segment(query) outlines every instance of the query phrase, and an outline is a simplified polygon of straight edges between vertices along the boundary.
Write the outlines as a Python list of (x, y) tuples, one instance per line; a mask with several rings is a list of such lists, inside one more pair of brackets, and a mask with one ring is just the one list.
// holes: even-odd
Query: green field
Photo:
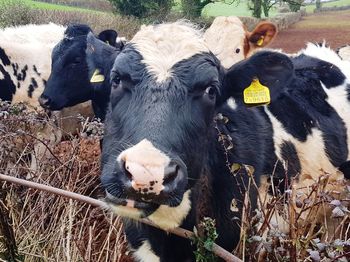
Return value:
[(75, 7), (64, 5), (54, 4), (43, 2), (36, 1), (30, 0), (24, 0), (24, 2), (30, 6), (30, 7), (39, 9), (52, 10), (71, 11), (93, 12), (101, 12), (99, 11), (83, 8)]
[[(204, 16), (228, 16), (232, 15), (237, 16), (251, 16), (251, 12), (252, 11), (248, 10), (247, 2), (243, 0), (242, 0), (238, 3), (228, 4), (221, 2), (213, 3), (209, 4), (204, 8), (203, 13)], [(277, 13), (273, 7), (270, 11), (270, 16), (273, 16)]]
[[(204, 8), (203, 12), (203, 16), (228, 16), (232, 15), (241, 16), (251, 16), (251, 12), (248, 8), (246, 0), (241, 0), (237, 3), (228, 4), (223, 2), (218, 2), (209, 4)], [(53, 4), (44, 2), (29, 0), (25, 0), (23, 1), (33, 8), (53, 10), (73, 11), (92, 12), (101, 12), (99, 11), (83, 8), (75, 7), (63, 5)], [(322, 6), (324, 7), (343, 6), (350, 5), (350, 0), (339, 0), (333, 2), (323, 3)], [(315, 4), (305, 6), (307, 12), (312, 12), (315, 8)], [(270, 16), (275, 16), (277, 13), (276, 8), (273, 7), (270, 11)], [(173, 8), (177, 11), (180, 10), (178, 5)], [(176, 0), (175, 3), (180, 2)]]
[[(243, 0), (242, 0), (238, 3), (228, 4), (222, 2), (212, 3), (213, 4), (208, 4), (203, 11), (203, 15), (206, 16), (227, 16), (231, 15), (242, 16), (251, 16), (251, 11), (247, 9), (249, 8), (247, 6), (247, 2)], [(325, 3), (322, 4), (323, 7), (344, 6), (350, 5), (350, 0), (339, 0), (337, 1)], [(307, 12), (312, 12), (316, 8), (315, 4), (311, 4), (313, 5), (309, 5), (305, 6)], [(270, 16), (273, 16), (277, 14), (276, 8), (272, 8), (270, 11)]]

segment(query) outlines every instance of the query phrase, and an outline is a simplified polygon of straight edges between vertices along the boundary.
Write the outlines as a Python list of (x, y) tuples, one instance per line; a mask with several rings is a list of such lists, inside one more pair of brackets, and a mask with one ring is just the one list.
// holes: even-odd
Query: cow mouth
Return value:
[(119, 198), (111, 194), (107, 191), (106, 190), (106, 195), (105, 200), (107, 203), (112, 205), (119, 206), (127, 207), (127, 208), (140, 210), (143, 214), (142, 217), (146, 217), (153, 213), (160, 205), (156, 203), (130, 199), (126, 198)]

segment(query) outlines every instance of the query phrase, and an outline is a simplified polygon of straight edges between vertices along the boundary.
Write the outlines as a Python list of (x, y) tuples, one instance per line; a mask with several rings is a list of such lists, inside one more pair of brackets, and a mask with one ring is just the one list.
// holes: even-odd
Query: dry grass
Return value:
[[(16, 254), (16, 259), (27, 261), (127, 261), (125, 242), (120, 220), (112, 217), (91, 206), (64, 199), (57, 196), (19, 186), (1, 183), (0, 206), (1, 217), (6, 217), (11, 224), (5, 223), (0, 224), (0, 258), (6, 261), (14, 261), (12, 254)], [(34, 132), (31, 137), (22, 133), (23, 129), (28, 133), (33, 131), (33, 123), (39, 126), (46, 121), (42, 117), (27, 111), (22, 107), (13, 110), (3, 103), (0, 109), (0, 135), (3, 139), (0, 155), (0, 173), (8, 174), (21, 178), (25, 177), (30, 173), (33, 181), (54, 186), (89, 196), (97, 198), (103, 195), (99, 187), (99, 158), (100, 152), (98, 139), (78, 137), (62, 142), (51, 150), (54, 156), (41, 159), (40, 168), (34, 173), (30, 172), (29, 164), (31, 149), (36, 141)], [(9, 237), (12, 233), (14, 237), (13, 242)]]
[[(267, 199), (266, 194), (259, 195), (258, 202), (260, 206), (255, 216), (251, 215), (249, 202), (246, 196), (241, 224), (241, 242), (234, 252), (238, 256), (243, 257), (248, 261), (346, 261), (350, 253), (350, 213), (348, 209), (350, 200), (350, 187), (342, 180), (338, 181), (329, 174), (322, 174), (319, 180), (302, 189), (297, 183), (297, 179), (287, 182), (285, 193), (281, 194), (278, 190), (279, 186), (272, 186), (272, 194)], [(44, 192), (4, 183), (0, 183), (0, 261), (70, 261), (133, 261), (127, 254), (125, 241), (120, 220), (88, 205), (69, 200)], [(53, 186), (96, 198), (103, 196), (99, 184), (99, 157), (100, 153), (99, 140), (86, 135), (86, 129), (90, 133), (97, 134), (90, 125), (84, 124), (83, 130), (78, 137), (72, 137), (52, 148), (52, 156), (39, 159), (40, 165), (35, 173), (29, 170), (29, 163), (36, 139), (34, 131), (48, 123), (45, 116), (29, 111), (23, 106), (10, 106), (6, 103), (0, 103), (0, 135), (1, 139), (0, 162), (0, 172), (23, 178), (30, 174), (33, 181)], [(258, 188), (252, 176), (247, 190)], [(253, 173), (252, 169), (246, 166), (248, 175)]]

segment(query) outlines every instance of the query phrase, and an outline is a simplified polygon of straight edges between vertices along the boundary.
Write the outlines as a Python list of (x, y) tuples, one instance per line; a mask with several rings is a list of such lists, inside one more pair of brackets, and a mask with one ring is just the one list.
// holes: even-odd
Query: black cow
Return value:
[[(319, 167), (332, 171), (348, 160), (348, 154), (346, 121), (341, 120), (339, 109), (331, 106), (333, 99), (339, 99), (333, 92), (345, 91), (348, 97), (342, 97), (347, 104), (350, 96), (346, 77), (337, 66), (305, 54), (293, 59), (277, 52), (261, 51), (226, 71), (215, 56), (207, 49), (199, 32), (181, 23), (143, 27), (116, 58), (111, 74), (112, 85), (110, 106), (105, 123), (106, 127), (102, 155), (102, 184), (106, 189), (108, 201), (115, 212), (125, 217), (146, 217), (164, 229), (180, 226), (190, 230), (204, 214), (217, 220), (218, 244), (231, 251), (239, 239), (239, 224), (233, 217), (240, 217), (248, 176), (243, 169), (236, 176), (230, 172), (227, 162), (249, 164), (255, 168), (254, 177), (258, 183), (261, 174), (272, 174), (276, 158), (283, 163), (281, 173), (290, 164), (293, 172), (312, 171), (305, 177), (301, 176), (299, 182), (303, 183), (312, 176), (320, 176)], [(193, 248), (189, 242), (154, 228), (125, 219), (125, 230), (129, 244), (136, 258), (141, 261), (194, 261)], [(242, 93), (256, 79), (270, 90), (271, 105), (259, 108), (248, 108), (242, 101)], [(218, 136), (218, 129), (231, 138), (233, 148), (227, 151)], [(216, 114), (224, 116), (225, 121), (214, 121)], [(239, 209), (229, 209), (233, 200)], [(254, 207), (254, 191), (251, 200)]]
[[(97, 63), (103, 60), (102, 66), (98, 70), (87, 63), (86, 52), (94, 52), (99, 50), (91, 50), (87, 45), (87, 35), (92, 32), (91, 28), (86, 25), (70, 25), (65, 32), (65, 37), (54, 48), (52, 54), (52, 61), (51, 74), (39, 101), (42, 106), (51, 110), (57, 110), (91, 100), (96, 118), (104, 119), (106, 107), (109, 100), (110, 87), (109, 82), (109, 77), (103, 77), (105, 65), (111, 67), (116, 56), (123, 45), (120, 41), (117, 41), (117, 32), (113, 30), (106, 30), (100, 33), (98, 37), (101, 41), (107, 43), (104, 48), (104, 56), (93, 61)], [(109, 76), (109, 69), (107, 75)]]

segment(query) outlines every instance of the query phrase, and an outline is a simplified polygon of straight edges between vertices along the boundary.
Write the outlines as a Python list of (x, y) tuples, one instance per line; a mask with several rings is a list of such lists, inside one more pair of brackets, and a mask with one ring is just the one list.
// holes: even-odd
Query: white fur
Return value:
[(209, 52), (208, 48), (204, 42), (201, 31), (196, 29), (191, 24), (183, 22), (174, 22), (176, 23), (142, 26), (140, 31), (135, 35), (131, 42), (143, 57), (143, 61), (146, 65), (148, 70), (155, 76), (157, 82), (162, 82), (172, 76), (172, 67), (178, 62), (182, 60), (187, 59), (196, 54), (203, 52)]
[(227, 105), (233, 110), (235, 110), (237, 108), (237, 104), (234, 98), (230, 97), (227, 101)]
[(324, 44), (320, 46), (312, 43), (308, 43), (306, 48), (300, 52), (300, 53), (326, 61), (335, 65), (341, 70), (348, 80), (349, 78), (350, 80), (350, 61), (346, 61), (341, 59), (336, 52), (331, 49)]
[(342, 59), (350, 62), (350, 45), (343, 47), (339, 49), (338, 53), (339, 55)]
[(328, 89), (322, 84), (324, 90), (327, 94), (328, 96), (327, 100), (330, 105), (334, 108), (337, 113), (342, 119), (345, 123), (347, 130), (347, 138), (348, 156), (347, 158), (349, 161), (350, 157), (350, 103), (347, 97), (347, 87), (350, 83), (349, 82), (345, 82), (344, 84), (337, 87), (334, 87), (330, 89)]
[[(53, 48), (63, 37), (65, 27), (51, 23), (44, 25), (28, 25), (24, 26), (7, 28), (1, 31), (0, 32), (0, 46), (9, 57), (12, 64), (18, 63), (18, 72), (27, 65), (26, 77), (24, 81), (18, 81), (14, 74), (13, 66), (4, 66), (5, 70), (10, 75), (12, 80), (16, 87), (16, 92), (13, 98), (12, 103), (24, 102), (33, 107), (39, 107), (38, 98), (43, 91), (44, 87), (43, 79), (47, 80), (50, 74), (51, 64), (51, 53)], [(28, 88), (31, 83), (31, 78), (34, 78), (38, 85), (38, 87), (34, 90), (32, 99), (28, 95)], [(35, 65), (40, 75), (39, 77), (32, 67)], [(21, 87), (17, 89), (17, 83), (20, 83)], [(4, 77), (1, 73), (0, 78)]]
[[(276, 154), (279, 159), (282, 160), (282, 154), (281, 150), (283, 142), (291, 142), (295, 146), (301, 166), (301, 172), (300, 181), (308, 180), (310, 179), (314, 182), (316, 182), (321, 174), (322, 174), (321, 170), (332, 174), (336, 172), (337, 168), (333, 166), (328, 157), (325, 151), (325, 145), (322, 136), (322, 132), (316, 128), (312, 128), (312, 132), (307, 138), (305, 142), (301, 142), (286, 131), (283, 126), (269, 110), (266, 106), (265, 111), (268, 115), (272, 124), (274, 132), (273, 137)], [(289, 163), (283, 163), (287, 169)]]
[(182, 201), (179, 206), (174, 207), (170, 207), (165, 205), (161, 205), (157, 210), (148, 217), (149, 219), (161, 228), (165, 230), (171, 229), (180, 226), (182, 222), (188, 214), (191, 208), (190, 194), (191, 190), (187, 190), (184, 195)]
[[(234, 64), (244, 59), (244, 41), (246, 37), (247, 32), (245, 29), (243, 24), (239, 18), (234, 16), (228, 17), (216, 17), (211, 25), (204, 34), (204, 37), (207, 44), (212, 53), (219, 59), (222, 65), (226, 68), (228, 68)], [(235, 50), (239, 47), (240, 52), (236, 54)]]
[[(191, 190), (187, 190), (184, 194), (182, 202), (177, 207), (171, 207), (166, 205), (162, 205), (153, 213), (147, 217), (154, 223), (161, 228), (165, 230), (172, 229), (181, 225), (182, 222), (188, 214), (191, 208), (190, 194)], [(135, 208), (110, 204), (110, 208), (112, 212), (123, 217), (138, 219), (142, 217), (142, 212)]]
[(146, 239), (141, 246), (135, 251), (134, 251), (133, 255), (136, 260), (140, 262), (159, 262), (160, 260), (160, 258), (153, 252), (149, 242)]

